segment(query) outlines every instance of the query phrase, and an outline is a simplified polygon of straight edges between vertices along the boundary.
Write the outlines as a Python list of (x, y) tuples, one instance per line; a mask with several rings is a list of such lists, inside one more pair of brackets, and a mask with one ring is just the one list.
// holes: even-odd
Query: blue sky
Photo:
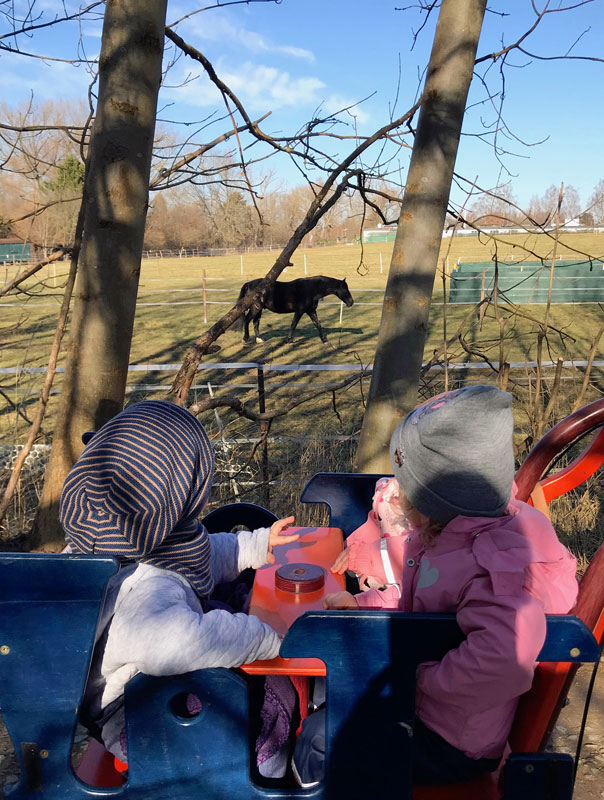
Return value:
[[(282, 0), (282, 4), (264, 3), (232, 6), (202, 12), (179, 24), (178, 33), (212, 60), (220, 76), (228, 83), (254, 116), (272, 111), (264, 126), (267, 131), (291, 131), (307, 120), (320, 105), (328, 113), (373, 94), (370, 99), (353, 110), (359, 133), (369, 133), (386, 122), (396, 93), (400, 59), (401, 77), (397, 111), (404, 111), (416, 96), (419, 76), (428, 58), (435, 19), (429, 22), (411, 51), (412, 36), (421, 19), (417, 11), (396, 11), (402, 0)], [(505, 119), (514, 135), (526, 143), (547, 140), (534, 148), (510, 139), (505, 146), (517, 155), (502, 156), (519, 203), (527, 205), (532, 195), (562, 181), (577, 188), (585, 206), (596, 182), (604, 176), (601, 142), (604, 129), (604, 64), (584, 61), (535, 61), (520, 54), (512, 56), (506, 75)], [(4, 102), (10, 105), (26, 100), (32, 91), (36, 100), (85, 97), (88, 77), (84, 68), (58, 62), (45, 62), (4, 53), (0, 54)], [(601, 38), (604, 27), (604, 0), (596, 0), (570, 12), (551, 15), (527, 42), (527, 49), (546, 56), (563, 54), (580, 37), (572, 54), (602, 56)], [(494, 120), (489, 104), (474, 107), (467, 115), (456, 170), (485, 188), (509, 179), (489, 145), (474, 137)], [(477, 54), (481, 55), (499, 49), (502, 40), (507, 44), (530, 26), (534, 18), (529, 0), (491, 2)], [(160, 100), (160, 116), (186, 121), (205, 118), (216, 105), (216, 93), (203, 74), (180, 89), (164, 87)], [(74, 23), (53, 28), (20, 43), (22, 49), (68, 59), (76, 55), (79, 27)], [(96, 57), (100, 46), (100, 22), (83, 22), (82, 41), (87, 57)], [(182, 58), (170, 73), (167, 83), (173, 85), (201, 73), (194, 62)], [(169, 1), (169, 23), (197, 8), (193, 0)], [(276, 179), (292, 185), (299, 181), (289, 166), (273, 164)], [(48, 18), (62, 7), (57, 0), (43, 0), (37, 6)], [(470, 104), (484, 99), (484, 89), (475, 81), (471, 90)], [(492, 91), (502, 87), (492, 71)]]

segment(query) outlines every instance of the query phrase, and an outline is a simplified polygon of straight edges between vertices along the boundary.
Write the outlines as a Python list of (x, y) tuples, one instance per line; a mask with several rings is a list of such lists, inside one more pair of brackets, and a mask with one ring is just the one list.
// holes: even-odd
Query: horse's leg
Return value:
[(292, 341), (294, 332), (301, 317), (303, 312), (296, 311), (293, 318), (287, 338), (287, 341), (290, 342)]
[(243, 341), (248, 343), (249, 339), (249, 325), (251, 317), (251, 312), (249, 311), (244, 314), (244, 332)]
[(324, 343), (328, 342), (319, 322), (317, 314), (316, 309), (312, 310), (307, 312), (308, 315), (311, 319), (318, 331), (322, 342)]
[(256, 343), (264, 343), (264, 340), (260, 337), (259, 332), (259, 325), (260, 319), (262, 315), (262, 308), (253, 319), (253, 323), (254, 327)]

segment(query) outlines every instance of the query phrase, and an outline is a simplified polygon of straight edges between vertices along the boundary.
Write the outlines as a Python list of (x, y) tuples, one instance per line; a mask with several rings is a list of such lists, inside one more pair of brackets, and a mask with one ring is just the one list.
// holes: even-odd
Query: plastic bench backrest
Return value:
[(250, 531), (262, 527), (269, 527), (277, 520), (277, 516), (272, 512), (256, 504), (244, 502), (230, 504), (217, 508), (204, 517), (202, 521), (209, 533), (228, 532), (238, 525), (246, 525)]
[[(597, 471), (604, 461), (604, 397), (575, 412), (558, 423), (535, 445), (516, 475), (519, 499), (527, 500), (537, 482), (541, 483), (547, 502), (577, 487)], [(532, 689), (521, 699), (510, 738), (512, 749), (517, 752), (536, 752), (544, 750), (578, 666), (565, 662), (540, 664), (536, 671)], [(344, 529), (346, 536), (364, 522), (370, 507), (375, 484), (380, 475), (317, 473), (307, 484), (300, 497), (303, 502), (324, 502), (330, 507), (330, 524)], [(573, 611), (593, 633), (599, 644), (604, 637), (604, 544), (594, 557), (581, 583), (579, 597)], [(588, 447), (564, 469), (539, 481), (552, 461), (570, 444), (587, 433), (596, 430), (596, 435)]]
[[(519, 499), (527, 499), (536, 483), (541, 483), (547, 503), (580, 485), (598, 470), (604, 460), (604, 397), (571, 414), (549, 430), (530, 452), (516, 476)], [(537, 669), (531, 690), (521, 698), (510, 740), (512, 749), (519, 752), (542, 751), (546, 746), (579, 665), (561, 662), (557, 664), (540, 664)], [(592, 559), (580, 585), (579, 595), (573, 612), (592, 631), (597, 642), (601, 645), (604, 635), (604, 544), (602, 544)], [(593, 441), (568, 466), (556, 473), (540, 480), (553, 460), (570, 444), (591, 431), (596, 431)]]
[[(88, 787), (75, 778), (69, 766), (69, 750), (94, 640), (94, 633), (105, 583), (115, 568), (113, 560), (93, 557), (2, 554), (0, 560), (2, 575), (0, 639), (8, 652), (0, 655), (0, 708), (21, 760), (22, 779), (10, 796), (16, 799), (69, 800), (106, 796), (154, 800), (176, 800), (248, 800), (275, 797), (273, 792), (250, 784), (247, 685), (229, 670), (213, 669), (162, 678), (138, 675), (127, 685), (125, 695), (129, 760), (128, 783), (106, 790)], [(307, 798), (341, 800), (358, 796), (359, 785), (396, 793), (399, 800), (411, 799), (410, 778), (402, 766), (413, 713), (414, 675), (417, 663), (438, 658), (460, 641), (461, 634), (452, 615), (411, 615), (383, 612), (311, 612), (291, 626), (283, 645), (284, 656), (319, 656), (328, 664), (328, 730), (331, 758), (327, 785), (307, 794)], [(548, 617), (548, 635), (541, 657), (559, 659), (573, 646), (581, 650), (582, 657), (597, 658), (598, 647), (581, 622), (570, 617)], [(171, 708), (173, 698), (191, 692), (201, 697), (202, 713), (193, 719), (183, 718)], [(552, 763), (568, 777), (568, 763), (549, 756), (547, 760), (531, 760), (532, 772), (549, 769)], [(366, 731), (375, 724), (381, 732), (365, 746)], [(283, 800), (298, 797), (300, 792), (283, 790), (277, 794)], [(511, 798), (539, 800), (539, 795), (511, 794)], [(359, 771), (350, 769), (351, 763), (364, 764)], [(364, 755), (353, 756), (360, 746)]]
[(0, 554), (0, 713), (14, 744), (23, 779), (22, 787), (34, 793), (50, 782), (62, 784), (64, 778), (93, 646), (99, 612), (108, 578), (117, 570), (117, 562), (111, 558), (33, 554)]
[(309, 480), (301, 494), (301, 502), (308, 503), (319, 503), (327, 505), (329, 509), (329, 526), (340, 528), (346, 537), (367, 520), (368, 513), (371, 507), (376, 481), (383, 476), (379, 474), (349, 473), (331, 473), (321, 472), (316, 474)]

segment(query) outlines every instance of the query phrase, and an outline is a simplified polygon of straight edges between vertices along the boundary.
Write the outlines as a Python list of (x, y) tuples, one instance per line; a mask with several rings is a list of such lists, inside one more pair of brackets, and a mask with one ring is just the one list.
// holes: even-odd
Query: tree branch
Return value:
[(223, 407), (232, 409), (240, 416), (252, 421), (270, 421), (286, 415), (295, 408), (325, 393), (332, 393), (355, 384), (371, 373), (367, 371), (363, 371), (348, 378), (338, 383), (329, 384), (317, 390), (313, 390), (299, 395), (288, 403), (276, 410), (262, 413), (256, 411), (247, 404), (235, 396), (215, 397), (209, 397), (203, 401), (189, 405), (188, 410), (197, 415), (206, 411)]

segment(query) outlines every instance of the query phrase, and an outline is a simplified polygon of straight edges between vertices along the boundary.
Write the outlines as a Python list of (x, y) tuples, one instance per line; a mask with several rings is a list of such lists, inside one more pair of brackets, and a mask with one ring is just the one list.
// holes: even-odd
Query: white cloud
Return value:
[(241, 93), (252, 101), (277, 107), (300, 105), (317, 102), (317, 91), (325, 85), (320, 79), (312, 77), (301, 77), (295, 78), (285, 71), (281, 71), (274, 67), (269, 67), (246, 62), (239, 73), (223, 73), (224, 81), (237, 93)]
[(102, 22), (100, 22), (96, 25), (88, 24), (82, 27), (82, 32), (84, 36), (93, 38), (97, 39), (101, 39), (102, 33)]
[(291, 45), (274, 43), (260, 34), (249, 30), (234, 22), (225, 15), (221, 16), (207, 16), (197, 15), (187, 20), (188, 29), (195, 36), (207, 41), (213, 41), (223, 43), (227, 42), (244, 47), (254, 53), (279, 53), (307, 61), (311, 63), (315, 62), (315, 57), (311, 50)]
[[(321, 98), (316, 93), (326, 85), (316, 77), (292, 77), (289, 72), (262, 65), (254, 64), (248, 61), (244, 63), (237, 72), (224, 69), (216, 69), (221, 78), (244, 104), (255, 110), (270, 110), (291, 106), (301, 106), (319, 103)], [(199, 78), (181, 89), (175, 91), (172, 99), (202, 106), (216, 104), (220, 98), (218, 91), (205, 75), (201, 74)]]
[(32, 93), (37, 101), (42, 101), (48, 98), (56, 99), (66, 97), (85, 97), (87, 88), (91, 81), (91, 76), (83, 64), (78, 65), (62, 62), (46, 62), (43, 66), (38, 59), (28, 59), (13, 55), (3, 59), (3, 82), (6, 88), (3, 99), (10, 103), (18, 102)]

